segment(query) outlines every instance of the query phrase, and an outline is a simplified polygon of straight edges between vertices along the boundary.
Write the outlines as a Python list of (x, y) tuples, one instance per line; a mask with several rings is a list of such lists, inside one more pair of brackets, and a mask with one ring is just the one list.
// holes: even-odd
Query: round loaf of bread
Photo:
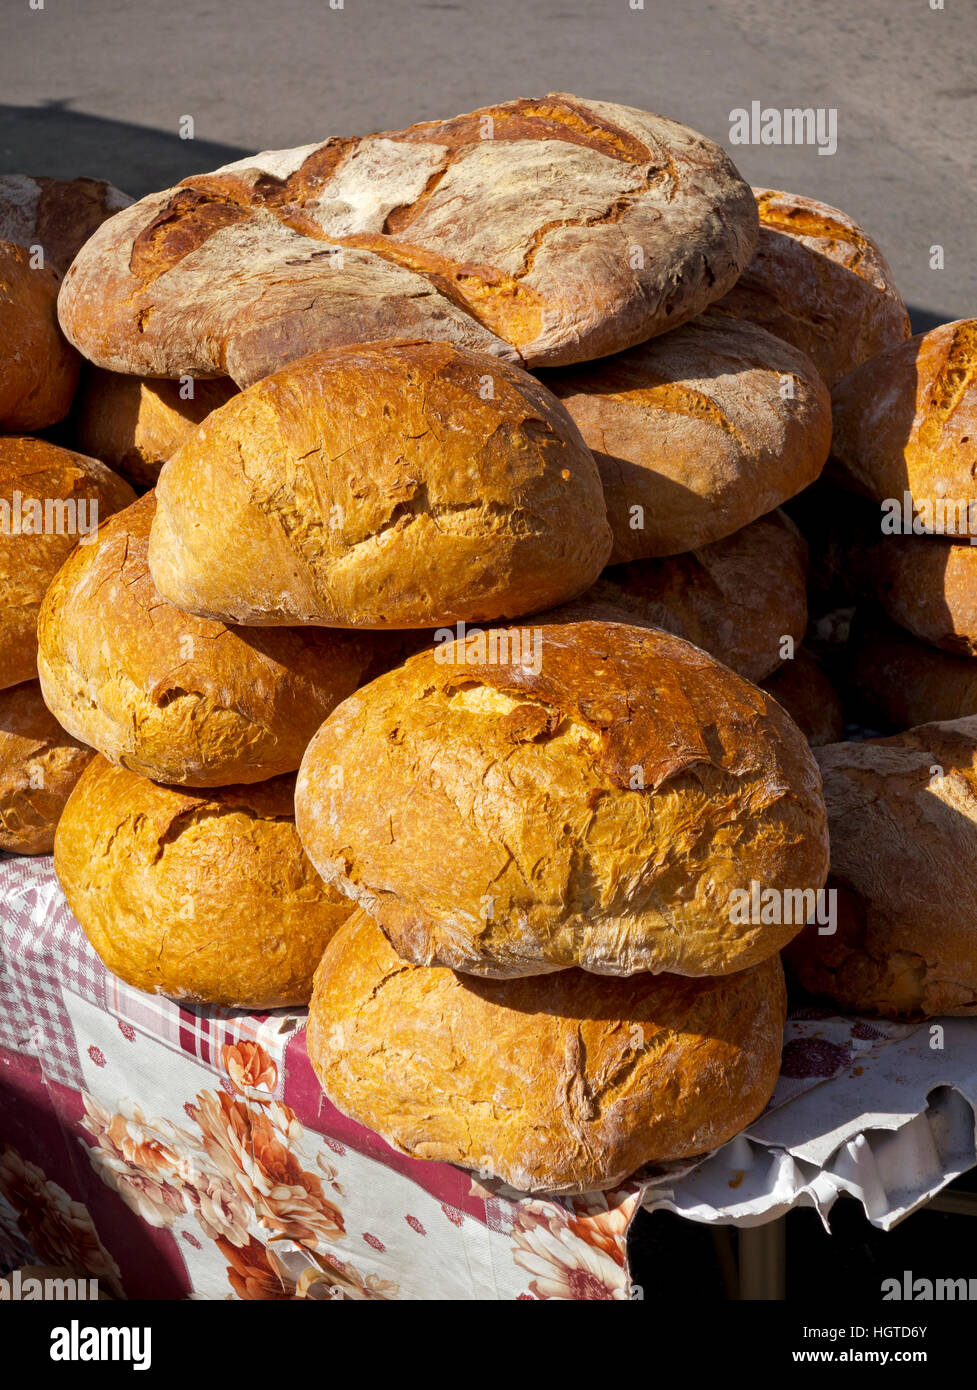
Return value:
[(46, 263), (62, 277), (80, 248), (106, 219), (131, 204), (133, 200), (106, 181), (83, 177), (66, 180), (10, 174), (0, 176), (0, 239), (31, 249), (42, 247)]
[(78, 380), (80, 359), (59, 330), (56, 305), (60, 281), (52, 267), (44, 265), (32, 268), (32, 252), (11, 242), (0, 241), (0, 431), (10, 433), (43, 429), (63, 419), (69, 410)]
[(861, 589), (875, 599), (893, 621), (926, 642), (960, 655), (977, 656), (977, 547), (939, 537), (890, 535), (855, 554), (852, 562), (858, 571)]
[[(849, 374), (833, 391), (834, 433), (832, 443), (833, 466), (840, 465), (839, 478), (879, 503), (898, 504), (897, 525), (912, 524), (914, 512), (922, 529), (949, 536), (977, 536), (977, 494), (973, 480), (977, 467), (977, 318), (948, 323), (884, 351)], [(906, 506), (907, 491), (915, 505)]]
[(784, 637), (799, 645), (807, 627), (806, 577), (808, 548), (797, 528), (783, 512), (775, 511), (718, 542), (681, 555), (610, 567), (584, 595), (541, 616), (546, 622), (612, 620), (661, 628), (698, 646), (747, 679), (758, 682), (771, 674), (783, 660)]
[(252, 625), (317, 624), (336, 627), (409, 628), (516, 616), (561, 602), (589, 587), (608, 558), (610, 538), (594, 459), (561, 405), (540, 383), (521, 370), (447, 343), (366, 344), (312, 355), (260, 382), (211, 414), (160, 475), (149, 556), (156, 587), (172, 604), (203, 616)]
[(307, 743), (332, 708), (383, 665), (384, 636), (313, 628), (240, 629), (185, 614), (159, 597), (148, 570), (147, 551), (156, 498), (150, 492), (101, 527), (95, 544), (78, 547), (57, 575), (45, 597), (38, 623), (38, 670), (45, 699), (64, 727), (115, 763), (157, 781), (201, 787), (257, 782), (297, 769)]
[(930, 722), (945, 722), (977, 714), (977, 660), (939, 649), (875, 615), (865, 619), (859, 609), (859, 619), (850, 643), (852, 683), (867, 717), (875, 728), (899, 731)]
[(844, 719), (842, 703), (837, 692), (818, 661), (806, 648), (799, 647), (792, 658), (786, 660), (770, 675), (761, 682), (761, 687), (783, 707), (801, 730), (812, 747), (840, 741), (844, 732)]
[(135, 500), (130, 486), (96, 460), (53, 445), (45, 441), (23, 437), (0, 438), (0, 688), (37, 678), (37, 615), (47, 587), (76, 543), (89, 544), (100, 520)]
[(55, 828), (69, 794), (94, 753), (68, 736), (45, 706), (38, 683), (31, 681), (0, 690), (0, 850), (18, 854), (44, 854), (53, 848)]
[(806, 353), (829, 387), (866, 359), (909, 337), (910, 323), (905, 304), (895, 288), (892, 273), (879, 247), (852, 219), (838, 209), (803, 196), (775, 190), (755, 189), (760, 225), (758, 243), (752, 260), (731, 290), (715, 307), (739, 318), (755, 322)]
[(546, 383), (562, 400), (596, 458), (614, 540), (612, 563), (688, 552), (732, 534), (807, 486), (818, 476), (828, 455), (831, 427), (829, 394), (810, 361), (799, 351), (755, 325), (710, 313), (675, 331), (614, 358), (580, 368), (546, 375)]
[(324, 879), (372, 913), (404, 959), (496, 978), (538, 974), (575, 966), (614, 976), (644, 971), (716, 976), (743, 969), (778, 951), (805, 921), (760, 922), (740, 908), (753, 880), (777, 891), (817, 889), (827, 872), (827, 840), (816, 765), (802, 733), (770, 698), (683, 640), (653, 629), (597, 622), (502, 630), (439, 644), (373, 681), (333, 711), (309, 746), (300, 769), (296, 795), (297, 825), (307, 852)]
[(73, 442), (84, 452), (98, 458), (138, 486), (154, 487), (164, 463), (193, 433), (206, 416), (237, 393), (233, 383), (225, 379), (194, 381), (151, 380), (89, 368), (84, 374), (72, 418)]
[(758, 220), (753, 195), (721, 148), (682, 125), (644, 111), (558, 93), (501, 103), (453, 119), (252, 156), (144, 199), (101, 227), (67, 275), (60, 305), (65, 331), (90, 359), (109, 370), (147, 376), (228, 375), (244, 386), (315, 350), (338, 345), (396, 338), (445, 339), (531, 365), (579, 362), (623, 349), (690, 319), (730, 288), (754, 252)]
[(445, 969), (406, 966), (367, 913), (357, 910), (333, 938), (317, 972), (307, 1032), (309, 1057), (327, 1096), (344, 1112), (381, 1135), (394, 1148), (415, 1158), (455, 1163), (529, 1192), (576, 1193), (612, 1188), (645, 1164), (697, 1155), (721, 1145), (755, 1119), (771, 1095), (779, 1070), (785, 1001), (782, 967), (777, 956), (728, 978), (696, 980), (640, 974), (626, 980), (601, 978), (575, 969), (534, 980), (478, 981)]
[(977, 716), (920, 726), (888, 739), (830, 745), (818, 750), (830, 827), (832, 866), (827, 886), (837, 890), (837, 931), (821, 936), (816, 925), (807, 927), (789, 948), (787, 958), (805, 988), (853, 1010), (895, 1018), (915, 1019), (942, 1015), (977, 1015), (977, 883), (973, 868), (977, 855)]
[(292, 777), (198, 793), (159, 785), (96, 756), (82, 775), (64, 810), (55, 838), (54, 866), (69, 906), (107, 968), (135, 988), (193, 1002), (256, 1010), (308, 1004), (314, 971), (329, 940), (353, 906), (322, 883), (303, 853), (294, 825)]

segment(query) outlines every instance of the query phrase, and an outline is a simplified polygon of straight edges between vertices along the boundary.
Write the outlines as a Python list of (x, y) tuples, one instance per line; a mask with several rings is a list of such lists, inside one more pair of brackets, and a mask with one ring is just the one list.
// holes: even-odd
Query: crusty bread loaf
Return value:
[(802, 731), (813, 748), (841, 740), (844, 732), (844, 717), (841, 699), (819, 662), (805, 647), (797, 648), (793, 658), (784, 661), (777, 670), (760, 682), (762, 688), (783, 707)]
[(22, 437), (0, 438), (0, 689), (36, 678), (37, 618), (43, 596), (54, 575), (79, 540), (88, 541), (98, 521), (135, 500), (132, 488), (98, 461), (40, 440)]
[(124, 376), (90, 367), (83, 375), (72, 418), (73, 442), (81, 451), (96, 457), (138, 486), (153, 487), (166, 460), (189, 438), (207, 415), (237, 393), (233, 383), (225, 379), (180, 382)]
[(556, 94), (501, 103), (454, 119), (253, 156), (145, 199), (101, 228), (66, 277), (60, 310), (68, 335), (95, 362), (114, 371), (159, 376), (226, 374), (245, 386), (311, 351), (340, 344), (406, 337), (446, 339), (536, 365), (581, 361), (614, 352), (686, 321), (731, 287), (756, 247), (757, 213), (752, 193), (721, 148), (680, 124), (638, 109)]
[(961, 655), (977, 656), (977, 547), (936, 536), (885, 536), (869, 546), (850, 550), (851, 562), (863, 592), (876, 600), (892, 620), (926, 642)]
[(753, 259), (717, 308), (760, 325), (808, 354), (829, 387), (860, 363), (910, 335), (910, 321), (905, 305), (894, 285), (892, 273), (879, 247), (852, 219), (838, 209), (812, 199), (782, 191), (755, 189), (760, 221), (759, 239)]
[(9, 433), (38, 430), (54, 424), (67, 415), (77, 383), (81, 360), (59, 330), (56, 307), (60, 279), (50, 266), (31, 267), (31, 252), (13, 243), (0, 240), (0, 432)]
[(196, 792), (161, 786), (96, 756), (82, 775), (62, 815), (55, 839), (55, 869), (69, 905), (106, 967), (136, 988), (194, 1002), (260, 1010), (308, 1003), (315, 968), (332, 934), (350, 913), (351, 905), (323, 884), (302, 852), (293, 820), (293, 777), (287, 776), (250, 786)]
[(41, 246), (46, 262), (62, 277), (81, 247), (106, 219), (131, 204), (132, 199), (107, 182), (86, 177), (65, 180), (10, 174), (0, 176), (0, 239), (28, 248)]
[(866, 718), (873, 728), (901, 731), (924, 723), (943, 722), (977, 714), (977, 660), (939, 649), (875, 614), (865, 617), (860, 609), (850, 644), (851, 679)]
[(777, 956), (733, 976), (698, 980), (640, 974), (623, 981), (570, 970), (541, 979), (480, 981), (443, 969), (405, 965), (367, 913), (357, 909), (330, 942), (316, 976), (308, 1029), (309, 1057), (327, 1095), (339, 1108), (412, 1157), (455, 1163), (531, 1192), (578, 1193), (613, 1187), (645, 1164), (702, 1154), (731, 1138), (758, 1116), (772, 1093), (779, 1070), (785, 1002), (782, 966)]
[(55, 828), (70, 792), (93, 754), (66, 733), (46, 708), (36, 680), (0, 690), (0, 850), (21, 854), (49, 853), (53, 846)]
[(722, 540), (686, 554), (610, 567), (581, 597), (539, 616), (538, 621), (554, 622), (595, 620), (618, 621), (661, 628), (698, 646), (747, 679), (758, 682), (772, 673), (783, 659), (782, 644), (785, 636), (800, 645), (807, 625), (806, 585), (807, 547), (797, 528), (783, 512), (775, 511)]
[(801, 352), (755, 325), (710, 312), (674, 332), (611, 359), (546, 376), (546, 382), (562, 400), (597, 460), (614, 540), (612, 563), (687, 552), (729, 535), (807, 486), (818, 476), (828, 455), (831, 427), (829, 394), (812, 364)]
[[(905, 517), (904, 495), (907, 491), (915, 501), (921, 527), (952, 536), (977, 535), (977, 491), (973, 480), (977, 467), (977, 318), (946, 324), (890, 348), (861, 365), (837, 385), (833, 393), (834, 432), (831, 450), (839, 479), (878, 502), (894, 499), (901, 507), (900, 520), (912, 524), (913, 516)], [(934, 515), (934, 501), (964, 502), (964, 507), (943, 507)]]
[(67, 729), (115, 763), (157, 781), (202, 787), (261, 781), (297, 768), (306, 745), (331, 709), (383, 664), (385, 636), (311, 628), (237, 629), (181, 612), (159, 596), (148, 571), (147, 550), (156, 499), (151, 492), (103, 525), (93, 546), (79, 546), (56, 576), (44, 599), (38, 624), (38, 669), (46, 702)]
[(787, 958), (805, 987), (850, 1009), (896, 1018), (977, 1014), (977, 763), (977, 716), (920, 726), (888, 739), (830, 745), (818, 750), (830, 823), (831, 863), (829, 886), (838, 892), (838, 925), (835, 934), (819, 935), (816, 925), (808, 928), (790, 945)]
[(774, 890), (819, 888), (827, 870), (827, 842), (816, 765), (802, 734), (773, 700), (688, 643), (654, 629), (597, 622), (509, 630), (510, 650), (470, 647), (466, 638), (420, 654), (369, 684), (334, 710), (308, 747), (297, 779), (296, 819), (306, 851), (324, 878), (373, 914), (404, 959), (494, 977), (533, 975), (577, 965), (614, 976), (643, 971), (720, 975), (743, 969), (777, 951), (801, 924), (740, 921), (733, 894), (757, 881)]
[(595, 462), (563, 407), (542, 385), (522, 370), (446, 343), (366, 344), (314, 354), (267, 378), (212, 413), (166, 465), (160, 477), (149, 554), (153, 577), (161, 595), (187, 612), (252, 625), (321, 624), (334, 627), (407, 628), (516, 616), (561, 602), (588, 587), (608, 559), (610, 539)]

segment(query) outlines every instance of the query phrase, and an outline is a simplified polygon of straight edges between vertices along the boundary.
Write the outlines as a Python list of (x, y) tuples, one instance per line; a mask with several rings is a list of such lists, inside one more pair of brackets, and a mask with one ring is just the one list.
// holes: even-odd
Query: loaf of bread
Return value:
[(779, 1070), (785, 1001), (782, 967), (777, 956), (729, 977), (698, 980), (640, 974), (623, 981), (570, 970), (541, 979), (478, 981), (445, 969), (406, 966), (365, 911), (356, 910), (330, 942), (316, 976), (307, 1036), (310, 1060), (326, 1093), (339, 1108), (411, 1157), (455, 1163), (529, 1192), (576, 1193), (612, 1188), (645, 1164), (705, 1153), (731, 1138), (758, 1116), (772, 1093)]
[(687, 552), (732, 534), (814, 481), (828, 457), (831, 428), (829, 394), (811, 362), (800, 351), (753, 324), (709, 312), (680, 329), (609, 360), (545, 376), (546, 383), (560, 397), (597, 459), (614, 541), (612, 563)]
[(910, 318), (894, 284), (892, 273), (879, 247), (852, 219), (838, 209), (812, 199), (781, 191), (755, 188), (761, 225), (755, 255), (733, 288), (716, 306), (721, 310), (760, 325), (806, 353), (829, 387), (866, 359), (910, 337)]
[(228, 379), (171, 381), (140, 378), (88, 368), (82, 378), (72, 418), (73, 445), (103, 462), (139, 487), (153, 487), (166, 460), (191, 436), (206, 416), (237, 392)]
[(575, 426), (554, 396), (523, 370), (447, 343), (365, 344), (313, 354), (258, 383), (213, 412), (169, 461), (160, 476), (149, 556), (154, 581), (162, 596), (187, 612), (248, 625), (316, 624), (362, 628), (411, 628), (512, 617), (556, 604), (587, 589), (606, 562), (611, 545), (597, 469)]
[(977, 716), (913, 728), (895, 737), (867, 742), (834, 744), (818, 750), (832, 841), (829, 889), (837, 889), (837, 931), (822, 935), (813, 923), (789, 946), (787, 959), (805, 987), (850, 1009), (893, 1018), (918, 1019), (937, 1015), (977, 1015), (977, 793)]
[(158, 596), (149, 573), (146, 553), (156, 500), (150, 492), (103, 525), (94, 544), (77, 548), (57, 575), (45, 597), (38, 623), (38, 671), (47, 704), (67, 730), (115, 763), (157, 781), (201, 787), (257, 782), (297, 769), (306, 745), (332, 708), (383, 666), (387, 636), (313, 628), (239, 629), (183, 613)]
[(827, 840), (816, 763), (801, 732), (769, 697), (681, 639), (652, 629), (596, 622), (493, 630), (481, 642), (448, 641), (381, 676), (337, 707), (312, 741), (301, 764), (296, 793), (297, 824), (305, 849), (325, 880), (371, 912), (405, 960), (493, 977), (532, 975), (575, 966), (615, 976), (644, 971), (717, 976), (744, 969), (779, 950), (807, 918), (762, 923), (741, 907), (753, 880), (778, 892), (818, 889), (827, 871)]
[(56, 306), (60, 281), (55, 271), (48, 266), (31, 267), (31, 253), (21, 246), (0, 240), (0, 432), (11, 433), (40, 430), (56, 423), (68, 413), (77, 383), (81, 360), (59, 330)]
[(66, 733), (45, 706), (37, 681), (30, 681), (0, 690), (0, 850), (20, 854), (46, 854), (53, 848), (55, 828), (69, 794), (93, 754)]
[[(885, 350), (849, 374), (833, 391), (834, 432), (831, 450), (840, 480), (878, 502), (889, 504), (887, 524), (913, 526), (915, 512), (921, 529), (951, 536), (977, 536), (977, 369), (977, 318), (946, 324)], [(913, 501), (906, 506), (906, 492)]]
[(877, 540), (873, 545), (850, 549), (851, 562), (864, 594), (875, 599), (892, 620), (924, 641), (960, 655), (977, 656), (977, 547), (940, 537), (892, 535)]
[(83, 177), (65, 180), (10, 174), (0, 176), (0, 239), (31, 249), (39, 247), (43, 250), (45, 262), (62, 277), (80, 248), (106, 219), (131, 204), (133, 200), (106, 181)]
[(294, 777), (286, 776), (251, 786), (196, 792), (161, 786), (96, 756), (82, 775), (65, 808), (55, 837), (54, 866), (69, 906), (107, 968), (135, 988), (193, 1002), (257, 1010), (308, 1003), (313, 974), (327, 943), (353, 906), (322, 883), (304, 855), (295, 830), (293, 811)]
[(722, 540), (686, 554), (610, 567), (584, 595), (541, 616), (538, 621), (555, 622), (597, 620), (618, 621), (661, 628), (698, 646), (747, 679), (758, 682), (771, 674), (784, 658), (784, 637), (800, 645), (807, 626), (806, 581), (807, 547), (797, 528), (782, 511), (774, 511)]
[(812, 747), (840, 741), (844, 732), (844, 717), (841, 699), (819, 662), (806, 648), (799, 647), (792, 658), (786, 660), (770, 675), (760, 682), (762, 689), (772, 696), (787, 712), (802, 731)]
[(692, 318), (731, 287), (753, 253), (757, 231), (756, 201), (720, 147), (673, 121), (636, 109), (556, 93), (494, 105), (450, 120), (256, 155), (144, 199), (100, 228), (67, 275), (60, 303), (65, 332), (93, 362), (114, 371), (146, 376), (227, 375), (246, 386), (297, 358), (325, 347), (394, 338), (444, 339), (531, 365), (577, 362), (620, 350)]
[(850, 645), (852, 683), (865, 718), (873, 728), (901, 731), (920, 724), (954, 720), (977, 713), (977, 660), (939, 649), (876, 615), (863, 617), (861, 608)]
[(90, 543), (99, 521), (135, 500), (132, 488), (98, 461), (40, 440), (23, 437), (0, 438), (0, 689), (36, 678), (38, 611), (47, 587), (77, 542)]

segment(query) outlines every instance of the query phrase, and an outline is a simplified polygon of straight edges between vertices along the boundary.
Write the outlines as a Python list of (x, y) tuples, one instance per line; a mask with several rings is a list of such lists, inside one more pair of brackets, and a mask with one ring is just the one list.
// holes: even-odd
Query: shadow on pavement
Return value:
[(167, 132), (72, 111), (68, 100), (52, 100), (39, 107), (19, 107), (0, 104), (0, 173), (19, 173), (66, 179), (82, 176), (105, 179), (135, 198), (173, 185), (189, 175), (209, 171), (254, 151), (199, 139), (183, 140), (176, 131)]

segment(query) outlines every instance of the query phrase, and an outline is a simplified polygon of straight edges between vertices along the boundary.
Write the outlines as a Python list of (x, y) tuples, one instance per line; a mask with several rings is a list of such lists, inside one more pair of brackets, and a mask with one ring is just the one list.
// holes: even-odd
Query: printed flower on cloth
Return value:
[(83, 1204), (73, 1200), (65, 1190), (49, 1179), (37, 1165), (27, 1160), (13, 1146), (5, 1145), (0, 1152), (0, 1193), (16, 1214), (18, 1229), (42, 1263), (77, 1270), (98, 1281), (103, 1290), (120, 1299), (125, 1297), (119, 1268), (100, 1240), (90, 1214)]
[(528, 1291), (539, 1300), (627, 1300), (631, 1297), (626, 1267), (626, 1239), (628, 1227), (640, 1198), (640, 1192), (607, 1194), (599, 1193), (567, 1199), (566, 1205), (530, 1200), (519, 1203), (511, 1232), (514, 1262), (532, 1276)]

